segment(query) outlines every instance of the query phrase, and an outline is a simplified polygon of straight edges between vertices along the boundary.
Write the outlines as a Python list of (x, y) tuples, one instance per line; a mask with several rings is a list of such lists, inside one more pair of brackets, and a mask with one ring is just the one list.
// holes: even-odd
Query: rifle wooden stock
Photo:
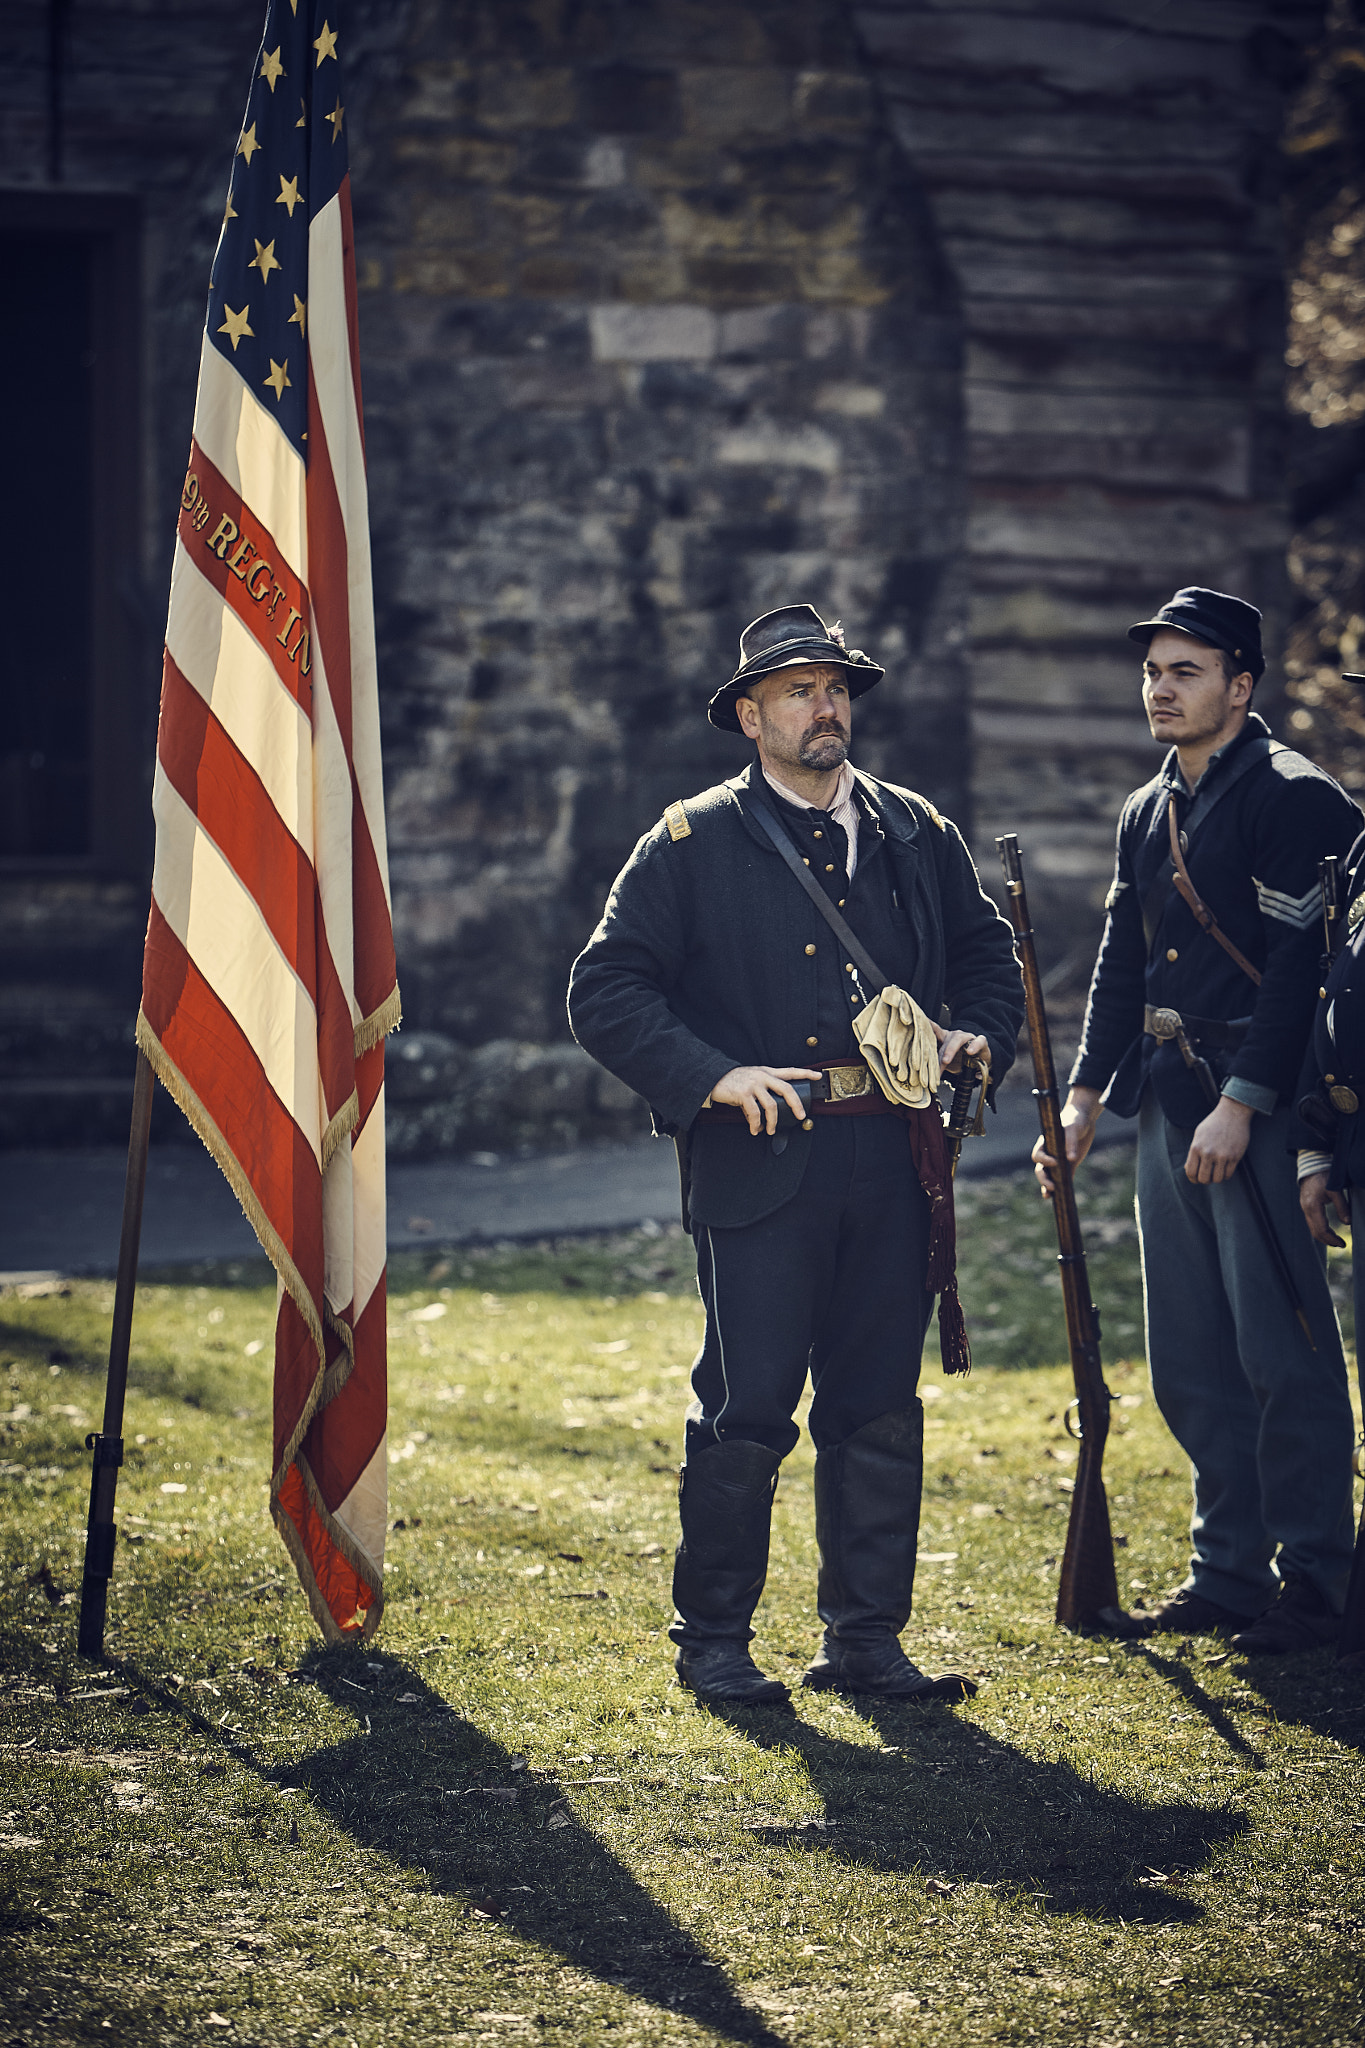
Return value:
[(1114, 1627), (1122, 1621), (1102, 1464), (1112, 1398), (1103, 1377), (1099, 1317), (1092, 1300), (1070, 1166), (1067, 1157), (1055, 1071), (1017, 838), (1008, 834), (998, 840), (1026, 999), (1028, 1028), (1036, 1083), (1034, 1092), (1047, 1151), (1054, 1160), (1052, 1204), (1057, 1233), (1068, 1342), (1079, 1413), (1079, 1455), (1055, 1618), (1066, 1627)]

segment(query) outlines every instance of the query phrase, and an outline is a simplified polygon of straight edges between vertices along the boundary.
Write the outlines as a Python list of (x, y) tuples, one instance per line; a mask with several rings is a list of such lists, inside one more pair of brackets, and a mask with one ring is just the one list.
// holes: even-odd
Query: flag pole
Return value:
[(116, 1285), (102, 1431), (86, 1436), (86, 1448), (94, 1453), (77, 1645), (78, 1655), (96, 1660), (103, 1656), (108, 1585), (112, 1575), (116, 1533), (113, 1519), (118, 1469), (123, 1461), (122, 1431), (145, 1190), (154, 1075), (145, 1053), (138, 1048)]

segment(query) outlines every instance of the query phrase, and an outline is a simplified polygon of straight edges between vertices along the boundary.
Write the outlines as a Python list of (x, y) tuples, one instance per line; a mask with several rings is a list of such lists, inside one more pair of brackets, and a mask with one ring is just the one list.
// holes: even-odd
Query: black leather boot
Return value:
[(675, 1662), (680, 1682), (706, 1700), (749, 1705), (782, 1703), (790, 1698), (786, 1685), (766, 1677), (755, 1665), (747, 1647), (753, 1633), (750, 1622), (766, 1581), (772, 1505), (781, 1458), (761, 1444), (741, 1440), (707, 1445), (690, 1455), (680, 1474), (679, 1505), (682, 1535), (676, 1555), (673, 1588), (676, 1616), (670, 1634), (677, 1645)]
[(931, 1677), (919, 1671), (904, 1654), (897, 1639), (911, 1612), (923, 1470), (923, 1412), (918, 1400), (913, 1407), (879, 1417), (837, 1445), (817, 1453), (815, 1473), (816, 1530), (821, 1560), (817, 1604), (825, 1629), (823, 1648), (803, 1677), (805, 1687), (898, 1699), (965, 1698), (975, 1693), (977, 1687), (960, 1673)]

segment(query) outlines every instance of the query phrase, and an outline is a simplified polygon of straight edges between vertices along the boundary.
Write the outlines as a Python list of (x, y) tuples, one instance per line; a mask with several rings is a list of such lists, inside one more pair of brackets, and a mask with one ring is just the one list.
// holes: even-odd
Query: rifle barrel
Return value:
[(997, 839), (1024, 988), (1039, 1117), (1046, 1149), (1052, 1160), (1053, 1202), (1069, 1350), (1079, 1409), (1081, 1442), (1056, 1611), (1058, 1623), (1073, 1628), (1095, 1625), (1126, 1633), (1119, 1599), (1102, 1463), (1112, 1397), (1102, 1375), (1098, 1315), (1091, 1296), (1072, 1174), (1067, 1153), (1050, 1038), (1017, 837), (1011, 834)]

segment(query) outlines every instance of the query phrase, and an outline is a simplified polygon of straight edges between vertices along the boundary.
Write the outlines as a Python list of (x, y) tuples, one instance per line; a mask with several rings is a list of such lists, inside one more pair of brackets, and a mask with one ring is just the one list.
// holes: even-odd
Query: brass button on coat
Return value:
[(804, 950), (807, 956), (813, 956), (816, 952), (816, 946), (813, 944), (807, 944)]
[(1338, 1084), (1329, 1089), (1329, 1099), (1333, 1107), (1340, 1115), (1353, 1115), (1359, 1109), (1359, 1099), (1355, 1091), (1346, 1085)]
[(818, 1038), (815, 1036), (809, 1036), (806, 1040), (807, 1046), (813, 1048), (818, 1045)]
[(1178, 950), (1174, 948), (1169, 948), (1166, 953), (1166, 957), (1167, 961), (1173, 963), (1179, 959)]
[(830, 873), (834, 872), (834, 864), (826, 864), (825, 872)]
[(808, 1118), (803, 1121), (802, 1126), (803, 1131), (810, 1132), (813, 1128), (813, 1120)]
[(818, 829), (814, 831), (813, 835), (816, 840), (819, 840), (823, 838), (823, 834), (821, 830)]

